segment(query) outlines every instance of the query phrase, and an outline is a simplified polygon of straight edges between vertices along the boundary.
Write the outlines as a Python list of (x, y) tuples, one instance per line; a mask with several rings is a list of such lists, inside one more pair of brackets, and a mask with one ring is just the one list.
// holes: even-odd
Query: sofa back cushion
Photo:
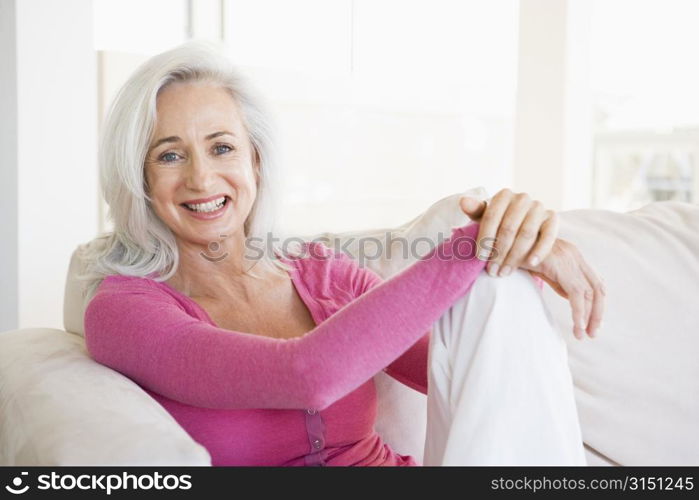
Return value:
[(562, 213), (560, 237), (574, 242), (607, 285), (606, 310), (597, 338), (578, 341), (572, 336), (572, 320), (569, 304), (546, 285), (544, 298), (558, 328), (568, 341), (569, 361), (576, 388), (576, 398), (585, 443), (621, 465), (699, 465), (699, 362), (699, 206), (680, 202), (655, 202), (627, 214), (601, 210), (575, 210)]

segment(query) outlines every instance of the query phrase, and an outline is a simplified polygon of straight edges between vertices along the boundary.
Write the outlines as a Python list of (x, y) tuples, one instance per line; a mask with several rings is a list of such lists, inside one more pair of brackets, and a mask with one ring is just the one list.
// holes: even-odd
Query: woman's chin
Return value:
[(219, 241), (235, 234), (239, 229), (230, 224), (212, 224), (205, 227), (201, 227), (189, 225), (182, 230), (180, 234), (190, 241), (196, 241), (200, 243), (207, 244), (212, 241)]

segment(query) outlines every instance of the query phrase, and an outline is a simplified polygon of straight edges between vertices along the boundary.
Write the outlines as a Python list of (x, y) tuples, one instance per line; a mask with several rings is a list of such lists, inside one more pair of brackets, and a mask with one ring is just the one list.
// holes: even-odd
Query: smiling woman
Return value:
[[(146, 156), (145, 163), (145, 175), (148, 194), (154, 211), (176, 236), (180, 258), (179, 278), (200, 274), (204, 270), (196, 266), (202, 261), (196, 257), (203, 247), (225, 235), (222, 247), (233, 257), (220, 266), (231, 265), (224, 272), (229, 276), (245, 274), (242, 251), (245, 247), (245, 223), (256, 199), (260, 167), (254, 149), (248, 140), (243, 118), (230, 92), (218, 85), (207, 83), (174, 83), (161, 90), (157, 99), (157, 120), (153, 135), (155, 139)], [(215, 295), (212, 290), (205, 290), (210, 295)]]
[[(555, 285), (570, 286), (570, 279), (561, 279), (560, 248), (554, 246), (556, 219), (528, 196), (503, 190), (486, 207), (463, 200), (462, 210), (478, 222), (452, 228), (452, 236), (386, 282), (345, 255), (310, 240), (291, 250), (271, 244), (275, 195), (271, 128), (264, 110), (216, 44), (190, 42), (147, 60), (128, 80), (112, 104), (104, 126), (100, 152), (101, 183), (115, 228), (102, 252), (88, 257), (89, 296), (83, 324), (88, 352), (97, 361), (130, 377), (166, 408), (188, 433), (210, 451), (213, 465), (417, 465), (415, 457), (397, 454), (375, 431), (377, 402), (373, 376), (382, 370), (413, 389), (427, 394), (429, 328), (459, 299), (469, 300), (469, 289), (483, 273), (489, 254), (476, 256), (481, 236), (496, 236), (492, 260), (515, 269), (535, 255), (543, 262), (530, 268)], [(570, 379), (524, 378), (541, 389), (537, 397), (557, 401), (536, 418), (543, 429), (549, 418), (559, 418), (558, 403), (565, 407), (569, 429), (577, 429)], [(529, 275), (516, 274), (528, 286), (515, 294), (519, 309), (512, 307), (513, 321), (548, 323)], [(544, 461), (579, 461), (583, 445), (575, 431), (562, 437), (551, 434)], [(519, 352), (476, 341), (476, 346), (492, 346), (479, 352), (492, 358), (487, 367), (499, 366), (502, 354)], [(557, 353), (535, 361), (540, 367), (564, 366), (564, 351), (540, 351)], [(261, 252), (248, 244), (256, 238), (264, 242)], [(488, 314), (488, 306), (467, 314)], [(503, 293), (490, 286), (487, 297)], [(574, 312), (583, 312), (583, 302), (574, 304)], [(531, 458), (522, 447), (522, 461)], [(504, 377), (522, 378), (514, 371)], [(500, 286), (513, 290), (509, 280)], [(507, 429), (494, 426), (496, 435)]]
[[(207, 246), (213, 243), (231, 246), (240, 242), (241, 233), (262, 241), (273, 229), (278, 193), (274, 126), (262, 100), (212, 42), (190, 42), (175, 50), (157, 55), (139, 67), (114, 98), (104, 123), (100, 146), (100, 174), (102, 189), (114, 230), (105, 236), (108, 240), (104, 251), (90, 257), (91, 265), (84, 277), (88, 282), (87, 295), (91, 298), (104, 275), (115, 274), (145, 276), (156, 273), (164, 280), (172, 278), (180, 266), (181, 252), (192, 251), (191, 243)], [(221, 229), (229, 220), (196, 226), (195, 222), (217, 218), (201, 206), (187, 210), (181, 203), (201, 204), (225, 196), (223, 214), (244, 219), (235, 221), (240, 230), (235, 235)], [(255, 266), (271, 271), (289, 269), (271, 252), (264, 252), (250, 267), (250, 275), (255, 277)], [(223, 179), (216, 180), (217, 191), (211, 192), (212, 171), (221, 171), (221, 166), (232, 168)], [(222, 239), (231, 236), (236, 241), (223, 244)]]

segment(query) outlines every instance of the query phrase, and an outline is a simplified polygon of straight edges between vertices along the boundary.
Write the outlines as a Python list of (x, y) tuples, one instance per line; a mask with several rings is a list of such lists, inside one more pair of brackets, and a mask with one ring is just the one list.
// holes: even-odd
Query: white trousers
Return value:
[(543, 302), (540, 290), (527, 271), (515, 270), (509, 277), (494, 277), (482, 272), (468, 293), (460, 299), (434, 324), (429, 351), (429, 372), (427, 404), (427, 428), (423, 465), (586, 465), (584, 450), (565, 341), (553, 327), (550, 315)]

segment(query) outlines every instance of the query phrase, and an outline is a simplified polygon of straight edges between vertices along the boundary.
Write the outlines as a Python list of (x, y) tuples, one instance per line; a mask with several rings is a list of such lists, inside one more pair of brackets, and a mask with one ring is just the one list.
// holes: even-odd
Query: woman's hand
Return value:
[(480, 260), (489, 260), (487, 270), (492, 275), (506, 276), (514, 269), (521, 267), (548, 283), (559, 295), (571, 302), (575, 338), (582, 339), (584, 330), (593, 338), (601, 323), (604, 307), (605, 287), (602, 281), (590, 267), (574, 244), (558, 238), (558, 216), (554, 211), (545, 209), (539, 201), (534, 201), (525, 193), (514, 193), (508, 189), (502, 189), (488, 203), (469, 197), (461, 197), (460, 204), (462, 209), (471, 219), (481, 222), (477, 242), (481, 251), (478, 256)]
[(482, 260), (488, 260), (487, 271), (492, 276), (506, 276), (513, 270), (523, 265), (525, 261), (532, 267), (543, 261), (552, 249), (558, 233), (558, 216), (554, 211), (545, 209), (542, 203), (531, 199), (527, 193), (514, 193), (506, 187), (493, 196), (489, 203), (470, 197), (461, 197), (460, 205), (465, 214), (473, 220), (480, 221), (480, 227), (477, 240), (480, 250), (478, 258)]
[(572, 309), (572, 316), (574, 324), (574, 335), (579, 339), (583, 339), (583, 329), (592, 339), (600, 326), (604, 309), (604, 299), (606, 295), (606, 289), (603, 282), (587, 263), (576, 246), (565, 240), (557, 239), (550, 254), (537, 266), (524, 265), (523, 268), (547, 282), (559, 295), (570, 301)]

